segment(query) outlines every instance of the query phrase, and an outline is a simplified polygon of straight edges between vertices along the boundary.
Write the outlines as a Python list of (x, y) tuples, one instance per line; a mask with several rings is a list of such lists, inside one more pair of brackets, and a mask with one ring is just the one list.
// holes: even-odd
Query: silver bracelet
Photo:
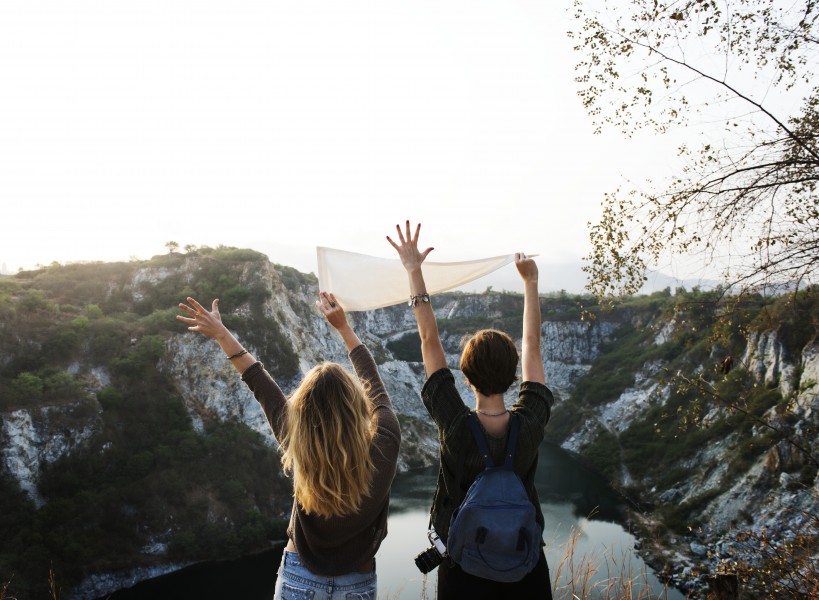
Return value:
[(430, 296), (426, 293), (416, 295), (411, 295), (407, 305), (414, 308), (418, 305), (418, 301), (425, 303), (430, 303)]
[(242, 355), (247, 354), (247, 350), (246, 349), (242, 349), (242, 350), (232, 355), (225, 357), (229, 360), (232, 360), (239, 357), (244, 356)]

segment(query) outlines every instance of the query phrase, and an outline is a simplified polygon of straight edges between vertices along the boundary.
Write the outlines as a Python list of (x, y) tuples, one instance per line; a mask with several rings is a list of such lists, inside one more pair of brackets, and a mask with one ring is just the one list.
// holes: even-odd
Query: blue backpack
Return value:
[(539, 560), (542, 536), (542, 529), (536, 518), (536, 511), (519, 476), (512, 470), (520, 425), (517, 415), (512, 412), (510, 431), (503, 466), (494, 466), (488, 446), (474, 413), (468, 417), (473, 436), (484, 459), (485, 468), (472, 483), (462, 503), (452, 515), (447, 542), (447, 553), (464, 571), (476, 576), (500, 582), (513, 582), (521, 579), (533, 569)]

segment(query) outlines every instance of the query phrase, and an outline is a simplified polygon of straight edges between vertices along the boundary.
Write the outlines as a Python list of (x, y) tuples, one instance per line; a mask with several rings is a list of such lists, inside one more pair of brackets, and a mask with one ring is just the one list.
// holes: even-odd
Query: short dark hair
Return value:
[(517, 378), (516, 372), (519, 356), (513, 340), (506, 333), (492, 329), (488, 329), (479, 331), (465, 341), (460, 364), (461, 369), (471, 386), (484, 395), (489, 395), (506, 392)]

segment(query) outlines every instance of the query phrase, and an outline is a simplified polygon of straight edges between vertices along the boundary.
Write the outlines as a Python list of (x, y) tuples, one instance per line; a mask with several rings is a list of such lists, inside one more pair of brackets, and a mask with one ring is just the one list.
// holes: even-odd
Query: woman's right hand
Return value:
[(524, 282), (531, 281), (537, 282), (538, 278), (538, 269), (534, 259), (525, 257), (527, 256), (523, 253), (515, 253), (515, 265), (520, 275)]
[(427, 255), (434, 249), (431, 247), (423, 251), (418, 251), (418, 240), (421, 224), (417, 223), (414, 236), (411, 233), (410, 221), (408, 219), (405, 224), (406, 234), (403, 233), (400, 225), (396, 225), (399, 243), (394, 242), (388, 235), (386, 239), (397, 251), (403, 265), (408, 272), (420, 268)]

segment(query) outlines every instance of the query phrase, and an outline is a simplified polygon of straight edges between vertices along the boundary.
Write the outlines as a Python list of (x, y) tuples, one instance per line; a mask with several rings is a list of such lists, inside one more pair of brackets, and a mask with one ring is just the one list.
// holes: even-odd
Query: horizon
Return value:
[[(574, 295), (591, 295), (584, 287), (587, 280), (582, 268), (582, 261), (551, 262), (540, 256), (534, 258), (539, 270), (539, 294), (557, 294), (563, 292)], [(309, 250), (292, 247), (277, 246), (268, 248), (219, 244), (215, 246), (197, 246), (196, 249), (207, 247), (217, 248), (221, 246), (253, 250), (266, 256), (270, 264), (276, 264), (295, 269), (300, 272), (317, 276), (315, 249)], [(482, 293), (488, 291), (522, 293), (522, 288), (519, 276), (513, 265), (507, 265), (499, 270), (452, 290), (473, 293)], [(680, 287), (690, 290), (695, 287), (706, 289), (714, 288), (719, 282), (714, 279), (679, 278), (660, 271), (652, 271), (647, 274), (646, 283), (638, 295), (649, 294), (669, 288), (673, 294)], [(147, 262), (171, 252), (166, 248), (164, 252), (157, 253), (145, 258), (131, 255), (126, 259), (61, 261), (55, 260), (45, 263), (39, 263), (32, 268), (10, 272), (6, 270), (6, 264), (0, 256), (0, 276), (13, 276), (21, 272), (34, 271), (57, 264), (63, 266), (76, 264)], [(183, 249), (174, 252), (181, 255), (189, 253)], [(462, 259), (475, 259), (484, 257), (469, 256)], [(378, 256), (391, 258), (386, 252)]]

